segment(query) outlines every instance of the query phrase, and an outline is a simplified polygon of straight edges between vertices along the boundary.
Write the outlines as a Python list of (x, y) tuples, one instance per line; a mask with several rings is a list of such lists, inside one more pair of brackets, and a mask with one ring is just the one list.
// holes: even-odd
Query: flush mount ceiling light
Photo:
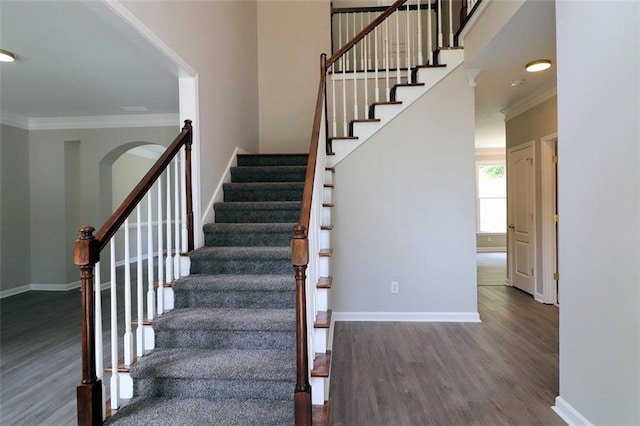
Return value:
[(542, 60), (537, 60), (529, 63), (525, 66), (525, 70), (528, 72), (537, 72), (545, 70), (551, 67), (551, 61), (546, 59)]
[(0, 50), (0, 62), (13, 62), (15, 59), (15, 55), (14, 53), (7, 50), (1, 49)]

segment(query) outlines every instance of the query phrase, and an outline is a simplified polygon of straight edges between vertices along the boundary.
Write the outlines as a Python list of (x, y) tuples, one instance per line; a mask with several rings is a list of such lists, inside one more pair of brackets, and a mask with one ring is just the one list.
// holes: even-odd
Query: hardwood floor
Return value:
[(482, 323), (413, 323), (337, 322), (335, 328), (330, 403), (330, 424), (335, 426), (414, 425), (558, 425), (565, 424), (550, 408), (558, 394), (558, 307), (539, 304), (528, 295), (513, 288), (492, 286), (478, 288), (479, 309)]

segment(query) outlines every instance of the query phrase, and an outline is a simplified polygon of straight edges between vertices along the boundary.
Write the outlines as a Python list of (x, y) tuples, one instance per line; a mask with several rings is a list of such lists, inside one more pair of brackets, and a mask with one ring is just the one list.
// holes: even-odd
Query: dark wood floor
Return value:
[(335, 426), (416, 425), (561, 425), (565, 423), (550, 409), (558, 392), (558, 307), (540, 304), (524, 293), (512, 287), (478, 287), (479, 309), (482, 323), (410, 323), (336, 322), (332, 359), (331, 403), (330, 424)]

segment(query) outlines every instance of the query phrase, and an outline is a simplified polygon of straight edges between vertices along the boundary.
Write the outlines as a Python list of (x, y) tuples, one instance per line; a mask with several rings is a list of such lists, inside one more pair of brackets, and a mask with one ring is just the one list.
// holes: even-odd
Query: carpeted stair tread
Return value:
[(191, 309), (187, 308), (171, 311), (159, 317), (153, 322), (154, 328), (159, 331), (166, 330), (172, 330), (191, 329), (200, 330), (204, 333), (216, 330), (251, 331), (288, 331), (295, 332), (295, 311), (291, 309), (211, 309), (201, 308)]
[(267, 381), (291, 381), (295, 380), (296, 369), (295, 364), (295, 351), (266, 349), (261, 350), (221, 349), (195, 349), (180, 348), (176, 349), (156, 349), (138, 360), (131, 368), (131, 374), (133, 378), (161, 377), (166, 378)]
[(259, 290), (266, 291), (295, 291), (295, 280), (293, 274), (285, 275), (270, 275), (266, 274), (258, 275), (252, 274), (242, 275), (238, 274), (218, 275), (194, 274), (176, 280), (173, 284), (174, 292), (178, 293), (182, 291), (255, 291)]
[(286, 223), (210, 223), (203, 226), (206, 246), (289, 246), (293, 235), (293, 228), (296, 223)]
[(195, 250), (190, 254), (191, 264), (191, 273), (198, 274), (289, 274), (292, 268), (290, 261), (291, 251), (290, 247), (276, 246), (272, 247), (203, 247)]
[(204, 425), (221, 426), (245, 426), (250, 425), (275, 426), (294, 425), (293, 401), (238, 400), (212, 401), (207, 399), (183, 398), (138, 398), (131, 401), (105, 423), (114, 426), (136, 426), (145, 425), (168, 426)]
[(192, 262), (204, 258), (208, 258), (212, 260), (235, 259), (256, 260), (263, 259), (290, 259), (291, 251), (290, 247), (208, 247), (204, 246), (191, 252), (190, 257)]
[(223, 183), (224, 201), (228, 202), (239, 201), (299, 201), (302, 197), (304, 182), (248, 182), (244, 183)]
[(230, 169), (231, 175), (231, 181), (235, 183), (246, 182), (304, 182), (306, 171), (306, 166), (245, 166), (241, 167), (233, 167)]
[(274, 154), (239, 154), (237, 157), (237, 166), (258, 166), (281, 165), (298, 165), (305, 166), (308, 162), (308, 154), (297, 153), (291, 154)]
[(215, 203), (214, 207), (216, 223), (287, 223), (298, 222), (301, 205), (301, 201), (277, 201), (275, 202), (229, 202)]

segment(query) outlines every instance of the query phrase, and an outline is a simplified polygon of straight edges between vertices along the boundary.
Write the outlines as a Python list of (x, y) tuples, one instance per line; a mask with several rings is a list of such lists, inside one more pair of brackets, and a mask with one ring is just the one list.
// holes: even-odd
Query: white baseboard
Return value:
[(72, 283), (64, 284), (48, 284), (36, 283), (30, 285), (30, 290), (35, 291), (68, 291), (73, 289), (80, 288), (81, 284), (80, 280)]
[(231, 176), (230, 169), (237, 165), (237, 155), (247, 153), (243, 149), (236, 147), (218, 184), (209, 203), (206, 208), (202, 217), (202, 223), (211, 223), (215, 221), (215, 213), (213, 208), (215, 203), (223, 201), (223, 184), (231, 182)]
[(1, 291), (0, 292), (0, 299), (12, 296), (26, 292), (30, 291), (31, 289), (30, 285), (25, 285)]
[(477, 247), (476, 251), (479, 253), (490, 252), (506, 252), (506, 247)]
[(384, 322), (472, 322), (476, 323), (481, 322), (477, 312), (333, 312), (332, 317), (334, 321), (361, 321)]
[(558, 396), (555, 401), (555, 405), (551, 407), (555, 413), (562, 418), (568, 425), (573, 426), (593, 426), (593, 424), (588, 420), (566, 401), (562, 397)]

